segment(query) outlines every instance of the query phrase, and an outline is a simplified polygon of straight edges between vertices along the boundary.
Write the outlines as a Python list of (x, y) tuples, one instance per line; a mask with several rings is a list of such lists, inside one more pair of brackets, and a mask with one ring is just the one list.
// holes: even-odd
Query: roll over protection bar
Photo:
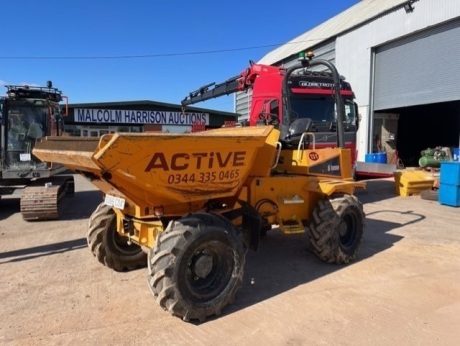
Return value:
[(289, 124), (291, 123), (290, 114), (290, 98), (288, 97), (289, 89), (288, 83), (290, 75), (296, 70), (320, 65), (324, 65), (331, 71), (334, 83), (334, 93), (337, 110), (337, 146), (340, 148), (345, 148), (344, 133), (344, 129), (343, 122), (345, 118), (345, 114), (344, 103), (341, 94), (340, 76), (335, 66), (327, 60), (319, 59), (311, 60), (307, 58), (304, 58), (297, 64), (287, 69), (283, 82), (283, 91), (282, 91), (284, 114), (289, 115)]

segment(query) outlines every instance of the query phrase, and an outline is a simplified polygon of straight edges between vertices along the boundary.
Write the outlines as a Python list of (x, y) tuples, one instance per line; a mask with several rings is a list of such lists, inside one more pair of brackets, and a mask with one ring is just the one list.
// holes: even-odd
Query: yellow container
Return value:
[(424, 190), (428, 190), (432, 188), (435, 181), (435, 179), (432, 174), (419, 170), (404, 170), (394, 172), (396, 192), (397, 195), (403, 196), (407, 196), (418, 195)]

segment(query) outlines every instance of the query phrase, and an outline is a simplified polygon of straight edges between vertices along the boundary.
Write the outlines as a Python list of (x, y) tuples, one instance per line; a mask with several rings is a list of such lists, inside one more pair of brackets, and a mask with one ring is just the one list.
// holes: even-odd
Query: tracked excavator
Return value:
[(6, 85), (7, 91), (6, 96), (0, 98), (1, 121), (0, 142), (0, 196), (20, 193), (20, 208), (23, 219), (29, 221), (59, 219), (62, 197), (67, 193), (73, 193), (74, 189), (73, 175), (64, 175), (65, 167), (59, 164), (43, 162), (33, 155), (32, 151), (37, 141), (48, 135), (61, 136), (63, 124), (62, 119), (63, 114), (60, 103), (65, 98), (59, 90), (53, 87), (49, 81), (46, 87)]
[[(293, 120), (280, 126), (268, 115), (270, 121), (257, 126), (229, 127), (185, 134), (161, 133), (116, 133), (102, 136), (99, 141), (67, 137), (50, 137), (39, 140), (32, 153), (43, 161), (57, 162), (83, 175), (104, 193), (105, 198), (90, 217), (87, 238), (90, 250), (100, 263), (119, 272), (147, 265), (147, 280), (156, 302), (164, 309), (186, 321), (204, 321), (207, 317), (220, 314), (227, 304), (231, 303), (242, 284), (247, 250), (263, 246), (260, 237), (275, 228), (286, 235), (303, 234), (305, 243), (319, 258), (328, 263), (345, 264), (355, 260), (363, 235), (365, 218), (362, 205), (354, 194), (355, 188), (365, 188), (365, 183), (354, 181), (351, 176), (351, 151), (343, 146), (343, 128), (344, 106), (340, 89), (340, 78), (334, 65), (322, 60), (300, 59), (296, 65), (286, 70), (282, 77), (284, 90), (290, 88), (289, 79), (293, 72), (321, 64), (330, 69), (333, 80), (334, 98), (337, 111), (337, 146), (333, 148), (310, 148), (312, 120), (306, 116), (292, 117), (285, 101), (282, 105), (284, 116)], [(288, 89), (282, 93), (288, 105), (291, 97)]]

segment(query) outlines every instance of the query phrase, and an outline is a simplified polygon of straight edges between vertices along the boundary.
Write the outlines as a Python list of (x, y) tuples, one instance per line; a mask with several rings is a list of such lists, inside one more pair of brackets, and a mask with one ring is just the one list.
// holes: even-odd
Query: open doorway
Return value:
[(386, 114), (394, 114), (398, 116), (397, 124), (397, 128), (395, 132), (395, 145), (399, 158), (405, 167), (414, 166), (418, 166), (418, 161), (421, 156), (421, 151), (430, 148), (443, 147), (458, 148), (460, 144), (460, 101), (447, 102), (413, 106), (387, 110), (375, 113), (374, 130), (377, 131), (379, 127), (383, 126), (378, 119), (383, 118), (384, 120)]

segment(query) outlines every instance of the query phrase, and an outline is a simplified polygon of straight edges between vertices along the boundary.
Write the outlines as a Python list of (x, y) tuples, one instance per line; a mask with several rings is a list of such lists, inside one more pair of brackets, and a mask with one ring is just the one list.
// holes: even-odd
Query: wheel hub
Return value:
[(340, 236), (340, 241), (341, 245), (343, 248), (347, 248), (352, 247), (355, 242), (357, 234), (356, 227), (357, 227), (355, 219), (350, 215), (345, 215), (343, 219), (341, 221), (338, 227), (338, 231)]
[(196, 279), (201, 279), (205, 278), (211, 273), (213, 266), (213, 259), (211, 255), (201, 252), (195, 259), (192, 264), (191, 268), (194, 274)]
[(338, 228), (340, 236), (343, 237), (347, 234), (348, 228), (347, 224), (343, 219), (340, 223), (339, 227)]

